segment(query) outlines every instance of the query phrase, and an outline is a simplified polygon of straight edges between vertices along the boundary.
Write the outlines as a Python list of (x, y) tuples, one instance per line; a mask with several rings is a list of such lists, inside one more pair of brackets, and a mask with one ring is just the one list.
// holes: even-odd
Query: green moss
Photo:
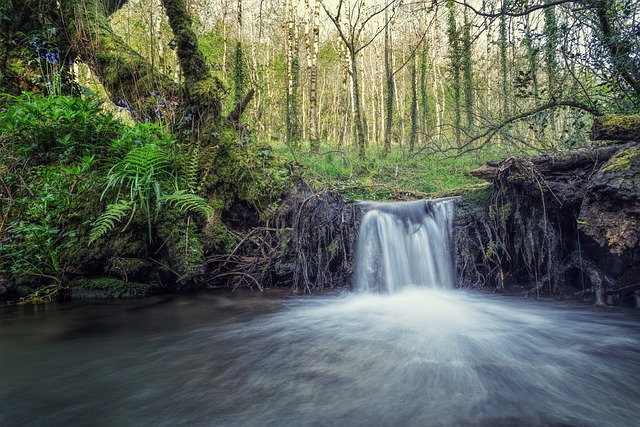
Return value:
[(214, 76), (206, 79), (195, 82), (194, 84), (190, 86), (190, 96), (198, 103), (205, 105), (220, 99), (223, 89), (220, 82)]
[(464, 196), (470, 203), (475, 204), (486, 206), (490, 204), (493, 193), (493, 186), (485, 186), (472, 191), (468, 193)]
[(153, 264), (149, 261), (145, 259), (133, 257), (113, 256), (107, 259), (104, 266), (105, 273), (115, 275), (123, 279), (132, 278), (141, 278), (147, 275), (153, 268)]
[(7, 69), (11, 72), (17, 75), (25, 74), (26, 70), (22, 61), (18, 59), (14, 58), (10, 58), (7, 62)]
[(132, 298), (146, 296), (149, 292), (149, 286), (144, 284), (128, 282), (112, 278), (102, 277), (97, 278), (85, 278), (72, 281), (69, 285), (70, 298)]
[(203, 273), (205, 265), (203, 237), (198, 223), (192, 218), (177, 209), (170, 209), (165, 211), (157, 225), (157, 236), (159, 248), (156, 252), (161, 253), (163, 258), (162, 265), (173, 273), (177, 282), (189, 281)]
[(600, 119), (602, 127), (610, 128), (614, 128), (622, 132), (632, 131), (632, 130), (640, 128), (640, 115), (618, 115), (614, 114), (605, 116)]
[(618, 172), (622, 171), (629, 170), (631, 166), (631, 162), (634, 158), (640, 154), (640, 148), (634, 148), (625, 150), (615, 155), (608, 163), (603, 169), (603, 172)]
[(216, 220), (212, 223), (207, 225), (205, 229), (206, 243), (206, 248), (208, 252), (221, 253), (230, 254), (238, 243), (238, 241), (231, 233), (222, 221)]

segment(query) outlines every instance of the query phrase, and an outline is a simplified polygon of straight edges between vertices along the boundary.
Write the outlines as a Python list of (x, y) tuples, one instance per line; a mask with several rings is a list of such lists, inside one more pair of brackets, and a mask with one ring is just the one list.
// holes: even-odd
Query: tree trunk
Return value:
[(356, 52), (353, 49), (349, 48), (351, 70), (350, 74), (352, 83), (353, 94), (352, 98), (353, 106), (353, 117), (355, 129), (356, 143), (358, 153), (361, 158), (364, 158), (366, 153), (364, 124), (362, 117), (360, 98), (359, 82)]
[[(610, 159), (613, 155), (627, 147), (626, 145), (609, 145), (590, 149), (582, 149), (563, 152), (547, 155), (540, 155), (523, 159), (517, 159), (509, 158), (500, 162), (489, 162), (477, 169), (470, 172), (472, 176), (489, 181), (494, 181), (498, 172), (505, 171), (513, 167), (516, 162), (522, 163), (526, 163), (535, 169), (536, 172), (544, 176), (559, 174), (590, 164), (596, 164), (600, 165)], [(518, 181), (518, 178), (514, 176), (513, 181)]]
[(461, 88), (461, 65), (462, 67), (461, 55), (462, 51), (460, 43), (460, 39), (455, 16), (455, 9), (454, 2), (451, 0), (447, 2), (448, 14), (448, 25), (447, 32), (449, 40), (449, 55), (451, 66), (451, 84), (453, 92), (455, 121), (454, 123), (455, 139), (456, 146), (460, 146), (461, 142), (461, 98), (462, 93)]
[(464, 12), (464, 22), (462, 46), (463, 53), (462, 58), (462, 65), (464, 88), (465, 111), (466, 117), (466, 125), (467, 129), (471, 129), (474, 125), (474, 102), (473, 77), (472, 41), (471, 40), (471, 23), (468, 21), (467, 10), (465, 7)]
[(320, 146), (318, 134), (318, 117), (317, 94), (317, 61), (319, 50), (319, 24), (320, 0), (313, 0), (314, 4), (313, 10), (309, 8), (308, 0), (306, 0), (309, 15), (311, 15), (308, 19), (308, 26), (310, 27), (307, 31), (307, 48), (309, 88), (309, 139), (310, 149), (313, 153), (319, 151)]
[(186, 0), (162, 0), (177, 46), (177, 54), (184, 77), (184, 91), (187, 95), (187, 103), (194, 107), (196, 114), (195, 119), (199, 126), (206, 141), (212, 132), (219, 127), (221, 120), (221, 94), (223, 89), (220, 81), (212, 76), (208, 67), (204, 56), (199, 48), (196, 35), (192, 28), (192, 19), (187, 9)]
[(410, 115), (411, 119), (411, 128), (409, 146), (409, 152), (413, 152), (416, 144), (419, 124), (418, 115), (418, 93), (417, 70), (416, 59), (415, 54), (411, 60), (411, 105), (410, 107), (411, 111)]
[(427, 43), (425, 40), (420, 62), (420, 118), (421, 118), (420, 122), (421, 132), (424, 137), (423, 138), (422, 144), (425, 145), (429, 134), (429, 104), (427, 88), (427, 60), (428, 50)]
[(107, 18), (118, 9), (108, 0), (74, 0), (63, 2), (62, 11), (66, 25), (66, 31), (73, 49), (84, 63), (86, 63), (104, 87), (109, 97), (114, 104), (127, 108), (135, 118), (142, 121), (155, 119), (156, 98), (153, 93), (164, 93), (166, 98), (178, 96), (178, 86), (172, 80), (157, 72), (145, 58), (129, 47), (129, 45), (112, 31)]
[(638, 65), (638, 61), (634, 58), (637, 54), (636, 47), (632, 46), (629, 42), (612, 23), (610, 18), (612, 14), (610, 2), (606, 0), (597, 0), (592, 3), (592, 7), (595, 9), (602, 38), (602, 42), (610, 54), (613, 67), (634, 92), (636, 106), (640, 100), (640, 68)]
[(386, 19), (384, 43), (384, 59), (385, 81), (385, 128), (383, 154), (384, 156), (388, 155), (391, 149), (391, 142), (393, 122), (393, 116), (394, 86), (393, 69), (392, 44), (388, 18), (388, 13), (386, 13), (385, 19)]
[(299, 65), (297, 53), (297, 37), (295, 27), (295, 20), (293, 1), (289, 0), (284, 3), (285, 34), (286, 42), (287, 74), (285, 116), (287, 144), (296, 147), (298, 143), (298, 128), (297, 105), (297, 82)]

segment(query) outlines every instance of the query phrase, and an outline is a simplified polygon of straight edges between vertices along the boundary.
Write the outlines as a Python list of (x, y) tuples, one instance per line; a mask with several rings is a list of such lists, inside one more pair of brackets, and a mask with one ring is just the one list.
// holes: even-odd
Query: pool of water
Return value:
[(308, 297), (289, 296), (286, 291), (201, 293), (196, 295), (157, 297), (133, 301), (56, 304), (34, 307), (0, 307), (0, 426), (10, 426), (534, 426), (636, 426), (640, 417), (640, 316), (637, 309), (612, 308), (450, 291), (409, 289), (393, 295), (346, 294)]

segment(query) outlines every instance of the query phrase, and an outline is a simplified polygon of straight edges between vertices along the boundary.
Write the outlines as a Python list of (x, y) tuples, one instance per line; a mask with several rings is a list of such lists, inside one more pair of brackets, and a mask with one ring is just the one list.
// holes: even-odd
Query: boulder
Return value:
[(640, 241), (640, 144), (636, 144), (619, 152), (592, 176), (587, 187), (587, 192), (583, 200), (578, 219), (580, 230), (591, 237), (602, 246), (608, 248), (611, 253), (621, 255), (626, 251), (636, 249)]

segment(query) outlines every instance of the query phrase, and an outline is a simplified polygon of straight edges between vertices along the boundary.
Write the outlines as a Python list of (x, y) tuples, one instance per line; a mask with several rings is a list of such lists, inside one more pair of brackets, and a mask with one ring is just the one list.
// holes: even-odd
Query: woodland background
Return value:
[[(227, 276), (257, 284), (276, 267), (267, 262), (259, 278), (241, 268), (253, 264), (247, 248), (232, 275), (229, 264), (248, 241), (259, 249), (269, 239), (268, 253), (295, 251), (286, 233), (291, 223), (272, 228), (282, 217), (283, 197), (303, 179), (314, 191), (335, 190), (350, 198), (387, 200), (438, 196), (446, 191), (481, 183), (468, 172), (487, 162), (511, 156), (591, 146), (588, 137), (594, 117), (637, 113), (640, 106), (640, 9), (633, 0), (332, 1), (76, 0), (7, 0), (0, 4), (0, 62), (1, 120), (0, 293), (22, 296), (30, 289), (46, 289), (37, 298), (69, 293), (70, 282), (108, 276), (110, 285), (80, 283), (76, 288), (117, 287), (137, 282), (183, 285)], [(259, 230), (280, 233), (281, 237), (255, 238)], [(328, 235), (319, 240), (332, 247)]]

